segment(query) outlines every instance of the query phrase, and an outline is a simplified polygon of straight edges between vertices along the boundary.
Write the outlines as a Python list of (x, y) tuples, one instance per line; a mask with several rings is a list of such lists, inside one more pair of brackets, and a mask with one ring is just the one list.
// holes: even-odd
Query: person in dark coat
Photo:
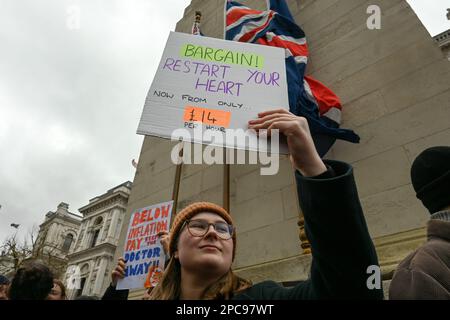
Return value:
[[(305, 118), (296, 116), (286, 110), (282, 109), (260, 113), (257, 119), (249, 122), (249, 129), (277, 129), (286, 137), (292, 163), (296, 170), (295, 175), (301, 208), (304, 214), (306, 232), (311, 244), (313, 260), (309, 279), (301, 282), (292, 288), (285, 288), (273, 281), (266, 281), (254, 285), (249, 281), (234, 274), (231, 267), (235, 255), (236, 241), (236, 228), (229, 213), (219, 206), (208, 202), (197, 202), (186, 207), (175, 216), (170, 233), (169, 251), (170, 259), (160, 282), (153, 290), (150, 298), (158, 300), (177, 299), (328, 299), (383, 299), (382, 286), (374, 287), (368, 285), (368, 268), (379, 267), (377, 256), (365, 222), (358, 196), (351, 166), (343, 162), (322, 160), (317, 152)], [(347, 244), (344, 251), (341, 243)]]
[(420, 199), (431, 215), (430, 219), (427, 224), (427, 242), (409, 255), (401, 262), (395, 272), (389, 288), (389, 299), (411, 299), (450, 300), (450, 146), (439, 146), (426, 149), (416, 157), (411, 168), (411, 179), (417, 198)]

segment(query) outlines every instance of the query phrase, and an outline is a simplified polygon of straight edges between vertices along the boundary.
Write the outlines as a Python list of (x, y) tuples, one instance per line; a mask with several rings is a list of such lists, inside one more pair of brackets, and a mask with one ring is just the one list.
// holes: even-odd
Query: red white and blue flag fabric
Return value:
[(323, 156), (331, 147), (337, 138), (355, 143), (359, 142), (359, 136), (351, 130), (340, 128), (342, 106), (338, 97), (328, 88), (317, 80), (305, 75), (308, 56), (308, 48), (304, 31), (296, 23), (290, 12), (285, 0), (267, 0), (267, 10), (263, 11), (251, 9), (235, 1), (227, 0), (225, 8), (225, 39), (234, 41), (247, 42), (277, 47), (284, 48), (286, 53), (285, 63), (286, 68), (290, 111), (296, 115), (305, 117), (308, 121), (313, 138), (320, 155)]

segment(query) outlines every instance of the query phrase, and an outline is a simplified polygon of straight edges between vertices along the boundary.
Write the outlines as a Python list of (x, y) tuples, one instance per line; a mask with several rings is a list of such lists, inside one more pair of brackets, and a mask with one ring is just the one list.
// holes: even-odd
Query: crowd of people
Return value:
[[(306, 119), (282, 109), (260, 113), (257, 119), (249, 121), (249, 129), (268, 130), (278, 129), (286, 138), (292, 164), (295, 169), (298, 197), (305, 221), (305, 229), (312, 248), (312, 263), (309, 278), (291, 287), (285, 287), (274, 281), (266, 281), (256, 284), (235, 274), (232, 268), (237, 246), (236, 228), (232, 216), (223, 208), (210, 202), (196, 202), (182, 209), (174, 218), (169, 234), (161, 234), (160, 239), (168, 258), (162, 278), (156, 286), (145, 291), (143, 299), (161, 300), (178, 299), (182, 300), (209, 299), (261, 300), (272, 299), (384, 299), (382, 287), (367, 286), (368, 275), (366, 270), (371, 266), (379, 266), (377, 255), (369, 233), (359, 199), (351, 165), (335, 160), (322, 160), (316, 150)], [(390, 299), (450, 299), (450, 146), (428, 148), (416, 158), (411, 169), (412, 183), (417, 196), (432, 215), (428, 225), (428, 241), (400, 263), (390, 285)], [(50, 270), (42, 264), (34, 263), (18, 270), (11, 283), (5, 277), (1, 278), (1, 295), (10, 299), (42, 299), (57, 300), (66, 299), (65, 288), (61, 281), (54, 279)], [(121, 258), (112, 273), (111, 283), (102, 298), (106, 300), (127, 300), (129, 290), (116, 290), (117, 281), (125, 275), (126, 261)], [(341, 242), (346, 243), (346, 250), (341, 250)]]
[[(0, 300), (69, 300), (66, 291), (66, 287), (60, 279), (55, 278), (53, 273), (42, 261), (30, 261), (18, 269), (12, 280), (3, 275), (0, 275)], [(106, 300), (126, 300), (128, 297), (128, 290), (115, 290), (118, 279), (123, 278), (125, 273), (125, 260), (120, 258), (116, 267), (113, 271), (111, 277), (111, 284), (101, 299)], [(158, 236), (164, 251), (168, 253), (168, 246), (169, 240), (167, 232), (160, 232)], [(81, 295), (74, 298), (74, 300), (99, 300), (100, 298), (96, 296)], [(148, 288), (144, 293), (143, 300), (148, 300), (152, 288)]]
[(66, 300), (66, 288), (61, 280), (54, 278), (53, 273), (47, 266), (42, 263), (37, 261), (34, 261), (18, 269), (11, 281), (3, 275), (0, 275), (0, 299), (5, 300)]

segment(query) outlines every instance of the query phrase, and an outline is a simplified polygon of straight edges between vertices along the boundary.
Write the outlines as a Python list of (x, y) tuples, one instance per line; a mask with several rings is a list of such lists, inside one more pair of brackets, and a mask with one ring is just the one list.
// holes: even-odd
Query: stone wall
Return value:
[[(385, 279), (389, 279), (397, 263), (425, 239), (424, 225), (429, 217), (415, 196), (409, 178), (409, 169), (414, 158), (421, 150), (433, 145), (450, 144), (450, 64), (407, 3), (402, 0), (361, 1), (357, 0), (303, 0), (288, 2), (295, 19), (305, 32), (309, 43), (310, 53), (307, 73), (326, 84), (340, 97), (344, 107), (342, 127), (354, 129), (361, 137), (360, 145), (338, 141), (326, 157), (346, 161), (354, 166), (359, 193), (371, 235), (376, 245)], [(260, 176), (258, 165), (231, 165), (231, 211), (238, 228), (237, 253), (234, 268), (243, 275), (255, 280), (272, 279), (278, 281), (300, 280), (307, 277), (309, 256), (302, 255), (297, 224), (299, 211), (292, 170), (286, 157), (281, 158), (279, 174), (272, 176)], [(154, 137), (145, 137), (126, 216), (134, 209), (171, 199), (176, 166), (170, 162), (170, 152), (174, 143)], [(179, 209), (194, 200), (206, 200), (222, 204), (222, 166), (184, 165), (180, 187)], [(193, 0), (176, 27), (176, 31), (190, 33), (195, 11), (202, 11), (202, 31), (207, 36), (223, 38), (223, 0)], [(366, 23), (369, 16), (366, 12), (368, 5), (379, 5), (382, 14), (380, 30), (368, 30)], [(266, 1), (241, 1), (255, 9), (262, 9)], [(125, 223), (119, 243), (123, 243), (127, 224)], [(139, 298), (142, 292), (138, 291), (129, 296)], [(342, 242), (342, 251), (347, 245)]]

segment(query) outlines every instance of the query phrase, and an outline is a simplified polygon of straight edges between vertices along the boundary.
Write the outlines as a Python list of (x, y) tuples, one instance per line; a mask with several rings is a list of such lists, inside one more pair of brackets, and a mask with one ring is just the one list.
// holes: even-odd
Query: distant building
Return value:
[(110, 282), (110, 273), (115, 265), (114, 256), (128, 201), (131, 190), (132, 183), (128, 181), (109, 190), (104, 194), (90, 200), (89, 204), (79, 209), (83, 216), (77, 239), (74, 246), (69, 255), (69, 265), (66, 275), (66, 282), (68, 285), (68, 295), (71, 300), (80, 295), (90, 295), (101, 296), (106, 289)]
[(450, 61), (450, 29), (449, 29), (433, 37), (433, 38), (438, 45), (445, 54), (448, 60)]
[(50, 211), (46, 214), (44, 222), (39, 227), (39, 231), (33, 250), (33, 259), (37, 258), (41, 260), (49, 266), (58, 278), (64, 276), (67, 266), (68, 261), (67, 256), (70, 251), (74, 246), (74, 242), (77, 236), (82, 217), (68, 211), (69, 207), (67, 203), (61, 202), (58, 206), (55, 212)]

